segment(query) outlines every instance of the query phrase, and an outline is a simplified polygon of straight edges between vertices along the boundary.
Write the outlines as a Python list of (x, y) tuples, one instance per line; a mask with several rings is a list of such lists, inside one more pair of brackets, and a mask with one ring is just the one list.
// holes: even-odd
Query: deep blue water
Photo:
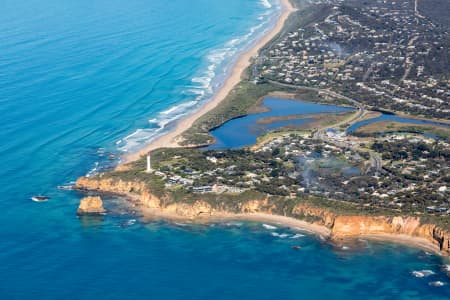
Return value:
[(221, 126), (211, 131), (211, 133), (216, 139), (215, 143), (207, 147), (207, 149), (215, 149), (238, 148), (254, 144), (259, 136), (265, 132), (287, 126), (297, 126), (303, 124), (312, 120), (312, 118), (308, 118), (292, 120), (281, 120), (266, 124), (258, 123), (258, 120), (269, 117), (276, 117), (325, 113), (339, 113), (353, 110), (350, 108), (342, 107), (331, 105), (327, 105), (286, 99), (269, 97), (263, 100), (263, 105), (270, 111), (254, 114), (250, 114), (243, 117), (234, 119), (227, 122)]
[[(176, 227), (170, 224), (133, 222), (137, 218), (122, 208), (125, 202), (116, 198), (106, 199), (105, 205), (115, 213), (99, 218), (77, 218), (75, 213), (80, 197), (77, 193), (58, 191), (56, 187), (90, 171), (98, 164), (99, 168), (108, 164), (107, 154), (136, 149), (145, 141), (169, 128), (175, 118), (200, 105), (218, 88), (233, 58), (270, 24), (271, 16), (278, 13), (275, 4), (271, 9), (256, 0), (170, 0), (90, 0), (64, 1), (60, 0), (28, 1), (2, 0), (0, 6), (0, 194), (0, 299), (237, 299), (318, 299), (330, 296), (359, 299), (363, 293), (367, 299), (449, 299), (448, 285), (440, 288), (428, 286), (429, 281), (450, 281), (440, 270), (441, 259), (411, 248), (387, 244), (371, 244), (370, 248), (348, 254), (337, 251), (309, 235), (297, 240), (274, 237), (257, 223), (235, 227)], [(51, 196), (50, 202), (33, 203), (29, 197), (37, 192)], [(415, 278), (410, 271), (432, 269), (436, 274), (427, 278)], [(303, 245), (302, 251), (291, 250), (291, 243)]]
[(393, 121), (403, 123), (405, 123), (423, 125), (436, 125), (446, 127), (450, 127), (450, 124), (432, 121), (427, 120), (413, 119), (414, 118), (401, 117), (397, 115), (393, 114), (389, 114), (383, 113), (378, 117), (369, 119), (358, 122), (357, 122), (351, 126), (346, 130), (349, 132), (353, 132), (359, 128), (366, 125), (377, 122), (384, 121)]

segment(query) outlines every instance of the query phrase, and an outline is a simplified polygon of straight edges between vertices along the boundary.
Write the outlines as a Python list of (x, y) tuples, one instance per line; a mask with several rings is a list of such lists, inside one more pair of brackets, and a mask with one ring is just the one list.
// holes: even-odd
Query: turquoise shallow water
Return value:
[[(129, 151), (171, 126), (170, 120), (194, 108), (207, 99), (220, 84), (233, 57), (270, 23), (270, 16), (278, 13), (276, 5), (269, 7), (265, 1), (243, 0), (212, 1), (202, 0), (184, 1), (136, 0), (22, 1), (3, 0), (0, 5), (0, 191), (2, 196), (0, 200), (0, 299), (234, 299), (238, 298), (263, 299), (317, 299), (330, 296), (359, 299), (361, 295), (373, 295), (368, 299), (415, 299), (444, 299), (449, 297), (448, 285), (440, 288), (428, 286), (428, 281), (449, 281), (440, 269), (441, 260), (415, 249), (385, 244), (372, 244), (370, 248), (347, 255), (310, 236), (294, 239), (276, 237), (258, 224), (236, 226), (190, 227), (159, 223), (135, 222), (136, 217), (119, 208), (123, 202), (119, 199), (107, 199), (105, 204), (115, 212), (102, 218), (76, 218), (75, 213), (80, 195), (56, 190), (56, 186), (69, 182), (93, 169), (98, 162), (98, 169), (111, 163), (107, 158), (110, 152)], [(52, 196), (47, 203), (34, 203), (28, 198), (37, 192)], [(415, 278), (410, 271), (432, 269), (436, 274), (426, 278)], [(291, 250), (292, 243), (303, 245), (302, 251)]]

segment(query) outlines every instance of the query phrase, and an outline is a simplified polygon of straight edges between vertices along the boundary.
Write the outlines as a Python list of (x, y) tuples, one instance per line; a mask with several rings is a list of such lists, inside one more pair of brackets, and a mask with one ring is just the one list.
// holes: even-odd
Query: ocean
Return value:
[[(320, 299), (332, 297), (341, 299), (449, 299), (449, 277), (440, 269), (446, 261), (417, 249), (386, 243), (368, 242), (365, 246), (347, 250), (337, 249), (306, 232), (301, 236), (286, 227), (272, 231), (257, 223), (199, 225), (144, 222), (132, 214), (120, 198), (106, 199), (105, 206), (114, 212), (100, 218), (78, 218), (75, 213), (81, 196), (75, 192), (58, 190), (56, 186), (69, 184), (79, 176), (103, 170), (116, 163), (121, 154), (138, 149), (144, 143), (170, 129), (176, 119), (199, 107), (219, 88), (238, 54), (246, 49), (272, 25), (281, 5), (275, 1), (239, 0), (172, 0), (89, 0), (32, 0), (26, 1), (2, 0), (0, 6), (0, 194), (0, 299), (297, 299)], [(29, 197), (37, 194), (49, 195), (51, 199), (44, 203), (34, 203)], [(447, 283), (442, 287), (431, 286), (436, 281)], [(292, 245), (300, 245), (302, 249), (292, 250)], [(427, 269), (433, 272), (414, 273)]]

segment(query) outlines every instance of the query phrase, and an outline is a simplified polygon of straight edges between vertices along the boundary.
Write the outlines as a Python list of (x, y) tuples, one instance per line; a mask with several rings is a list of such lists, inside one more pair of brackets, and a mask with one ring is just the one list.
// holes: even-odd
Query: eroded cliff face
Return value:
[(192, 218), (206, 216), (212, 216), (216, 212), (211, 205), (203, 201), (199, 200), (191, 204), (183, 203), (176, 203), (167, 205), (163, 210), (168, 213), (175, 214), (182, 217)]
[(151, 208), (161, 208), (161, 200), (157, 197), (150, 193), (143, 183), (137, 182), (131, 182), (119, 180), (115, 180), (111, 178), (97, 179), (93, 179), (85, 177), (80, 177), (77, 181), (75, 186), (79, 189), (83, 189), (87, 190), (105, 192), (121, 194), (127, 195), (131, 195), (139, 198), (140, 202), (145, 206)]
[(318, 223), (327, 227), (333, 230), (336, 215), (328, 210), (321, 208), (314, 207), (302, 204), (301, 205), (297, 205), (293, 208), (292, 213), (295, 217), (303, 219), (304, 218), (308, 219), (308, 217), (312, 217), (314, 221), (312, 222)]
[(269, 201), (268, 197), (267, 197), (263, 200), (250, 200), (245, 202), (241, 204), (239, 213), (259, 213), (257, 212), (273, 213), (273, 210), (276, 208), (274, 204)]
[(379, 216), (375, 217), (369, 216), (336, 216), (332, 230), (332, 236), (335, 238), (343, 238), (351, 236), (364, 235), (389, 234), (400, 234), (423, 238), (438, 246), (441, 251), (447, 255), (450, 255), (450, 233), (435, 225), (431, 224), (421, 224), (420, 217), (403, 217), (399, 216), (395, 217), (389, 217)]
[[(340, 216), (326, 209), (300, 204), (293, 207), (291, 211), (285, 213), (290, 216), (317, 224), (325, 226), (331, 230), (331, 238), (339, 239), (364, 235), (391, 234), (400, 234), (424, 238), (438, 246), (443, 254), (450, 255), (450, 233), (433, 224), (422, 224), (419, 217), (406, 217), (398, 216), (394, 217), (376, 216)], [(131, 196), (138, 199), (144, 207), (161, 210), (161, 212), (173, 214), (186, 218), (207, 217), (222, 213), (261, 213), (274, 214), (277, 205), (268, 198), (259, 200), (248, 200), (240, 204), (238, 209), (231, 211), (225, 207), (218, 208), (200, 199), (189, 203), (178, 202), (165, 204), (165, 199), (160, 199), (152, 194), (142, 182), (128, 182), (106, 178), (89, 178), (81, 177), (76, 184), (77, 188), (82, 189), (121, 194)]]

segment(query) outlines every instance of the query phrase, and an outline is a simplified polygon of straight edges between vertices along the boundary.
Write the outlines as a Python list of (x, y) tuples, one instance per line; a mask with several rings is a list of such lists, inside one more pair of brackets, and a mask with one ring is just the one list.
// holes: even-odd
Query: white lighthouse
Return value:
[(146, 172), (148, 173), (152, 172), (151, 163), (151, 158), (150, 154), (151, 153), (147, 154), (147, 167)]

